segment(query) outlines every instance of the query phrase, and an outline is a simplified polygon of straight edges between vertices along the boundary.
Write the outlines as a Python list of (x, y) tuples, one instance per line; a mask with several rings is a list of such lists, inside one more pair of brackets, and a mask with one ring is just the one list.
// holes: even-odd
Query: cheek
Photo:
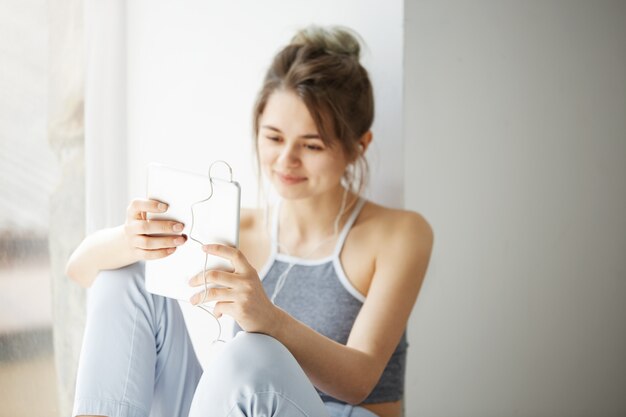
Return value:
[(274, 152), (271, 147), (265, 146), (259, 144), (258, 148), (258, 156), (260, 164), (262, 169), (264, 169), (269, 165), (270, 165), (275, 158)]
[(315, 168), (317, 172), (322, 172), (330, 176), (340, 178), (342, 177), (346, 169), (346, 165), (343, 160), (335, 158), (329, 158), (325, 159), (316, 161), (316, 166)]

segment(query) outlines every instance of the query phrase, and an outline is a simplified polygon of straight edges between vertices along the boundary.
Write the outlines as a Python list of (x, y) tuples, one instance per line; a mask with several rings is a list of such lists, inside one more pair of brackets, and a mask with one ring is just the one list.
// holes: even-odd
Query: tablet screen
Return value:
[(188, 302), (192, 295), (200, 291), (201, 287), (190, 287), (187, 282), (193, 275), (202, 272), (207, 260), (207, 269), (233, 270), (229, 261), (204, 253), (201, 248), (201, 244), (218, 243), (239, 247), (240, 187), (238, 183), (230, 180), (193, 173), (157, 164), (150, 164), (148, 168), (147, 183), (147, 198), (161, 201), (170, 205), (165, 213), (149, 213), (148, 219), (165, 219), (178, 221), (184, 224), (183, 233), (190, 237), (183, 245), (179, 246), (173, 254), (161, 259), (146, 261), (146, 288), (150, 292)]

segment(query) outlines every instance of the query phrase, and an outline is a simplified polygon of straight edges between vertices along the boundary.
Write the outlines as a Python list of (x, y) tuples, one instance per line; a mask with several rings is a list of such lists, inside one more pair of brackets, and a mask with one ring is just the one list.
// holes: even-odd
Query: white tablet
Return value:
[(159, 164), (153, 163), (148, 166), (147, 181), (147, 198), (161, 201), (170, 205), (165, 213), (148, 213), (148, 219), (161, 219), (174, 220), (184, 224), (183, 234), (188, 236), (187, 241), (172, 254), (164, 258), (146, 261), (146, 287), (149, 292), (188, 302), (192, 295), (201, 291), (203, 287), (192, 287), (187, 284), (191, 277), (203, 271), (207, 259), (207, 270), (212, 269), (233, 270), (230, 261), (202, 252), (201, 243), (194, 241), (192, 237), (203, 244), (218, 243), (238, 247), (239, 239), (240, 199), (240, 185), (231, 178), (221, 178), (189, 172)]

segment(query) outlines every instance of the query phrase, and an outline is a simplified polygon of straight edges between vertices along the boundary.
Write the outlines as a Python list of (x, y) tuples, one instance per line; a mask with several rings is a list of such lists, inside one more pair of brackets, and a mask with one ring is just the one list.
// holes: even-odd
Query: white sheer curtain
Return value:
[(105, 227), (110, 227), (123, 222), (127, 199), (127, 145), (126, 81), (126, 2), (119, 0), (102, 1), (94, 0), (86, 0), (85, 5), (86, 74), (85, 79), (85, 178), (86, 186), (86, 234)]

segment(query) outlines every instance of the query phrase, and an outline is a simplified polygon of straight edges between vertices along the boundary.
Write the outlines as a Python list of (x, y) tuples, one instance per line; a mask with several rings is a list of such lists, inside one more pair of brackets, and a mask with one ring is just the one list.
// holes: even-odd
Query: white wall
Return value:
[(481, 1), (406, 1), (406, 25), (405, 192), (407, 206), (424, 214), (435, 229), (435, 246), (428, 277), (411, 320), (407, 415), (438, 416), (614, 416), (626, 414), (626, 217), (626, 2), (578, 1), (507, 2)]
[(386, 2), (353, 0), (340, 2), (325, 0), (312, 3), (269, 1), (210, 2), (195, 0), (172, 2), (137, 1), (128, 3), (128, 44), (127, 48), (128, 88), (128, 134), (130, 181), (129, 198), (144, 195), (145, 164), (154, 160), (204, 173), (214, 159), (225, 159), (233, 165), (236, 177), (242, 185), (242, 195), (244, 206), (256, 205), (256, 178), (252, 161), (251, 116), (253, 103), (265, 73), (275, 53), (286, 44), (297, 29), (311, 23), (348, 25), (360, 33), (369, 47), (364, 52), (364, 65), (371, 71), (377, 103), (377, 113), (374, 127), (375, 143), (369, 156), (372, 167), (372, 194), (376, 199), (395, 206), (403, 205), (403, 167), (393, 162), (402, 156), (402, 7), (402, 1), (396, 0)]
[[(157, 161), (201, 173), (206, 171), (213, 160), (225, 158), (233, 167), (235, 178), (242, 186), (242, 202), (244, 206), (254, 206), (257, 200), (257, 183), (252, 161), (251, 116), (254, 99), (261, 85), (263, 76), (275, 53), (287, 43), (296, 30), (308, 24), (341, 24), (351, 27), (362, 35), (368, 47), (363, 54), (364, 64), (371, 74), (376, 99), (377, 111), (373, 129), (375, 141), (368, 156), (372, 171), (371, 196), (382, 203), (398, 207), (403, 205), (403, 167), (397, 161), (402, 159), (402, 1), (343, 1), (321, 0), (314, 3), (273, 1), (210, 2), (195, 0), (172, 2), (137, 1), (127, 3), (127, 77), (128, 199), (145, 196), (145, 168), (150, 161)], [(191, 325), (192, 340), (199, 351), (207, 351), (211, 334), (204, 334), (212, 331), (210, 319), (201, 310), (183, 309)], [(200, 354), (203, 363), (209, 360), (209, 355)]]

